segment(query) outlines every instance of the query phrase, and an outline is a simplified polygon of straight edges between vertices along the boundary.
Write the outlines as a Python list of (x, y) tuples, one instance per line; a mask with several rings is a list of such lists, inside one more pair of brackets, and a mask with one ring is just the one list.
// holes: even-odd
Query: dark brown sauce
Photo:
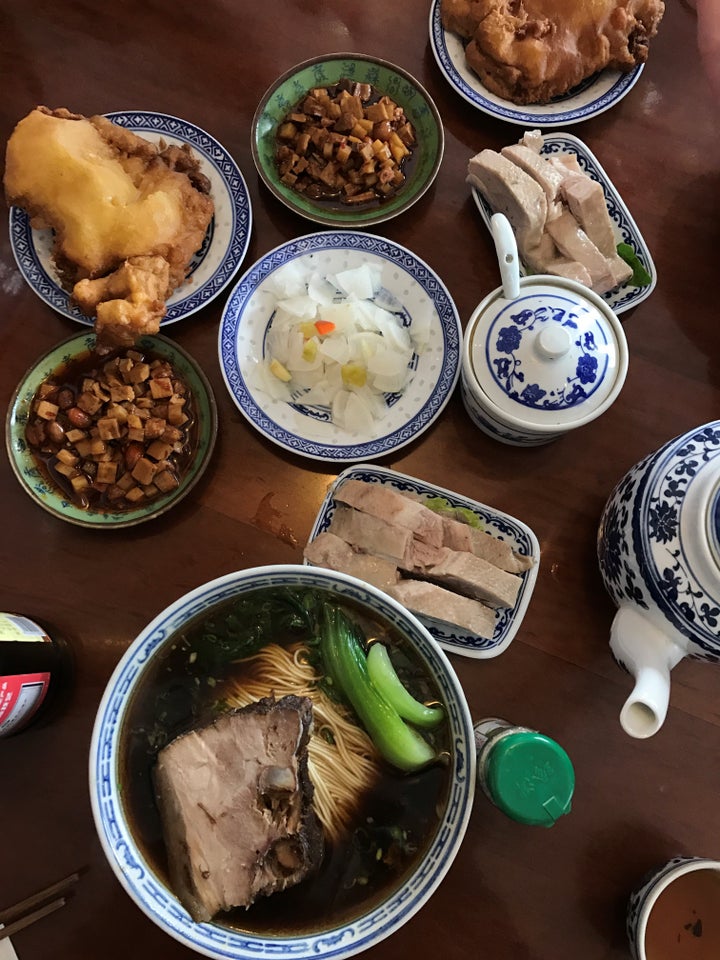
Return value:
[[(409, 777), (386, 768), (378, 784), (359, 802), (352, 836), (334, 848), (327, 844), (319, 873), (290, 889), (256, 901), (248, 910), (237, 910), (217, 917), (215, 921), (243, 931), (268, 934), (297, 935), (313, 930), (325, 929), (358, 916), (400, 887), (433, 839), (449, 792), (450, 765), (442, 762)], [(158, 750), (181, 733), (209, 721), (214, 715), (214, 703), (226, 677), (242, 677), (242, 664), (213, 662), (211, 667), (202, 651), (210, 635), (219, 636), (218, 626), (235, 602), (229, 601), (190, 624), (182, 634), (170, 637), (149, 674), (135, 693), (123, 724), (120, 764), (123, 806), (140, 850), (164, 882), (170, 886), (160, 820), (154, 796), (152, 774)], [(412, 693), (426, 701), (438, 696), (428, 681), (418, 658), (392, 627), (362, 619), (361, 612), (343, 601), (343, 607), (363, 623), (367, 636), (377, 635), (378, 628), (391, 638), (395, 651), (402, 647), (400, 662), (416, 680)], [(276, 587), (253, 592), (254, 599), (271, 598)], [(448, 751), (443, 729), (437, 735), (436, 749)], [(290, 643), (300, 638), (288, 630), (275, 641)], [(247, 619), (249, 612), (245, 608), (238, 616)], [(388, 862), (378, 859), (378, 848)], [(212, 676), (212, 685), (206, 685), (207, 676)]]
[(720, 869), (702, 868), (683, 874), (669, 884), (659, 896), (650, 913), (645, 936), (645, 955), (648, 960), (716, 960), (720, 955)]
[[(57, 470), (59, 465), (58, 453), (63, 447), (76, 453), (76, 449), (69, 441), (55, 442), (46, 436), (38, 443), (32, 432), (39, 420), (32, 412), (46, 384), (54, 384), (58, 390), (48, 396), (54, 401), (60, 392), (68, 390), (76, 401), (85, 378), (96, 378), (106, 363), (131, 353), (136, 354), (149, 364), (155, 362), (170, 363), (161, 353), (135, 348), (120, 348), (109, 353), (100, 355), (92, 351), (86, 351), (61, 364), (39, 388), (32, 402), (25, 433), (29, 449), (45, 481), (81, 509), (91, 509), (99, 512), (118, 513), (134, 509), (148, 502), (148, 497), (132, 502), (124, 498), (110, 498), (110, 484), (97, 484), (88, 472), (89, 485), (81, 490), (75, 489), (67, 476)], [(167, 457), (178, 485), (190, 467), (197, 449), (199, 433), (193, 393), (174, 369), (172, 377), (181, 383), (186, 401), (184, 411), (188, 419), (182, 426), (180, 447)], [(66, 409), (60, 409), (57, 419), (65, 433), (74, 428)], [(131, 442), (126, 436), (108, 442), (110, 447), (124, 454)], [(163, 491), (149, 495), (161, 500)]]
[[(416, 138), (409, 149), (409, 154), (397, 165), (404, 178), (401, 184), (388, 193), (383, 193), (377, 190), (373, 197), (362, 202), (350, 202), (344, 197), (341, 189), (317, 179), (308, 182), (307, 178), (301, 176), (294, 187), (295, 191), (329, 210), (346, 211), (353, 208), (361, 211), (381, 206), (393, 199), (404, 187), (416, 164), (418, 155)], [(316, 89), (325, 89), (333, 99), (342, 91), (350, 91), (357, 86), (370, 87), (370, 96), (362, 102), (364, 107), (372, 106), (380, 101), (386, 94), (371, 84), (358, 84), (347, 78), (342, 78), (335, 84), (317, 85)], [(294, 114), (302, 113), (302, 109), (310, 90), (300, 98), (281, 123), (278, 128)], [(285, 142), (276, 135), (276, 150), (278, 166), (282, 174), (282, 164), (279, 156)], [(355, 157), (349, 166), (356, 167), (360, 164)], [(311, 144), (309, 156), (314, 152)]]

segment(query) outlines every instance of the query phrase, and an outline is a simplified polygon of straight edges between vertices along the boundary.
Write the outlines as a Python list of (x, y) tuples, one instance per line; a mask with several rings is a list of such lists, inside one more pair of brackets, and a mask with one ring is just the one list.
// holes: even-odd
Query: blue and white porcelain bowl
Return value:
[[(321, 568), (298, 565), (272, 565), (230, 573), (194, 589), (159, 614), (131, 644), (110, 679), (99, 708), (92, 737), (89, 769), (92, 810), (98, 834), (108, 861), (131, 899), (162, 929), (195, 953), (220, 960), (304, 960), (315, 958), (342, 960), (377, 945), (410, 919), (431, 896), (451, 866), (466, 830), (474, 796), (476, 761), (472, 722), (462, 688), (446, 655), (419, 620), (386, 594), (352, 577)], [(124, 752), (128, 710), (143, 680), (154, 669), (159, 656), (179, 630), (185, 630), (191, 620), (227, 601), (259, 588), (296, 587), (331, 591), (334, 597), (360, 607), (372, 618), (388, 621), (417, 652), (447, 708), (449, 759), (449, 782), (436, 827), (414, 867), (400, 877), (379, 900), (377, 896), (355, 909), (351, 918), (287, 936), (275, 929), (266, 934), (241, 928), (242, 921), (226, 924), (219, 918), (207, 923), (195, 923), (148, 857), (137, 828), (129, 818)]]
[[(714, 918), (720, 906), (720, 861), (705, 858), (677, 856), (661, 867), (652, 871), (641, 880), (638, 887), (629, 898), (626, 916), (626, 929), (633, 960), (652, 960), (655, 955), (649, 956), (646, 951), (648, 923), (661, 895), (675, 882), (685, 875), (698, 871), (703, 871), (708, 884), (708, 889), (714, 891), (717, 900)], [(693, 951), (684, 954), (681, 941), (686, 940), (685, 949), (692, 943), (697, 949), (699, 942), (696, 938), (702, 935), (702, 917), (695, 910), (700, 904), (687, 903), (688, 909), (677, 931), (678, 956), (708, 957), (716, 955), (710, 952), (704, 953)], [(663, 927), (669, 922), (667, 916)], [(712, 946), (708, 944), (708, 950), (712, 951)], [(663, 909), (661, 904), (657, 909)]]
[(618, 608), (611, 630), (611, 649), (616, 661), (636, 677), (636, 686), (621, 711), (620, 722), (629, 734), (643, 738), (653, 735), (663, 723), (668, 705), (671, 669), (685, 656), (716, 663), (720, 660), (720, 421), (713, 421), (678, 436), (638, 463), (620, 480), (604, 508), (598, 532), (598, 558), (604, 585)]
[(620, 321), (605, 301), (589, 289), (574, 281), (547, 276), (521, 277), (519, 297), (507, 300), (501, 287), (492, 292), (476, 307), (465, 330), (461, 371), (463, 398), (468, 415), (482, 431), (505, 443), (527, 446), (549, 442), (603, 414), (616, 399), (625, 381), (628, 365), (628, 346)]

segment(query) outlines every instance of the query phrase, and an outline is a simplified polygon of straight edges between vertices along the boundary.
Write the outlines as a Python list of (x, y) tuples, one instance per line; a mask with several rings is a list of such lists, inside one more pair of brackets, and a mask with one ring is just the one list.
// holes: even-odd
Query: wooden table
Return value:
[[(717, 800), (720, 790), (720, 716), (716, 693), (720, 679), (711, 667), (685, 660), (674, 671), (670, 709), (663, 729), (648, 742), (625, 736), (617, 719), (631, 682), (612, 662), (607, 645), (613, 610), (598, 573), (595, 540), (599, 516), (611, 488), (632, 464), (676, 434), (717, 417), (720, 410), (720, 326), (715, 295), (720, 215), (720, 104), (713, 101), (696, 52), (696, 14), (678, 0), (671, 0), (638, 85), (614, 108), (571, 129), (590, 146), (624, 198), (652, 250), (660, 279), (652, 296), (622, 318), (632, 354), (626, 386), (609, 413), (573, 434), (537, 450), (503, 446), (473, 428), (457, 393), (432, 428), (382, 463), (494, 506), (529, 523), (540, 539), (542, 559), (534, 597), (517, 638), (499, 658), (484, 661), (452, 657), (474, 717), (499, 715), (546, 732), (564, 745), (575, 763), (577, 782), (573, 811), (549, 831), (511, 823), (478, 794), (462, 851), (432, 901), (392, 938), (371, 951), (376, 959), (441, 952), (445, 960), (478, 956), (501, 960), (614, 960), (625, 957), (624, 910), (627, 894), (644, 872), (679, 853), (720, 857)], [(217, 357), (217, 331), (225, 296), (171, 328), (171, 335), (202, 364), (217, 394), (220, 438), (207, 476), (189, 498), (166, 516), (123, 532), (96, 533), (51, 518), (20, 489), (5, 455), (0, 460), (0, 607), (47, 620), (71, 642), (79, 667), (72, 698), (56, 722), (0, 742), (0, 907), (80, 868), (84, 873), (69, 906), (13, 938), (21, 960), (185, 958), (192, 954), (154, 926), (124, 893), (104, 857), (91, 818), (87, 781), (88, 748), (94, 717), (105, 683), (127, 646), (150, 619), (184, 592), (223, 573), (260, 564), (298, 561), (325, 489), (340, 468), (287, 454), (257, 433), (238, 412), (223, 382)], [(445, 123), (446, 153), (435, 187), (408, 212), (375, 231), (410, 248), (440, 273), (464, 320), (499, 279), (491, 241), (464, 184), (467, 159), (483, 147), (501, 148), (521, 132), (472, 108), (448, 84), (435, 63), (428, 39), (428, 5), (412, 0), (357, 5), (316, 0), (265, 0), (264, 4), (130, 0), (118, 6), (91, 0), (4, 0), (0, 16), (3, 75), (0, 139), (37, 103), (90, 114), (137, 107), (173, 114), (205, 128), (233, 154), (247, 180), (255, 218), (245, 267), (279, 243), (315, 229), (277, 202), (259, 181), (250, 155), (250, 122), (259, 98), (279, 73), (306, 58), (333, 51), (361, 51), (387, 59), (412, 72), (432, 93)], [(17, 273), (6, 232), (0, 240), (0, 396), (4, 410), (21, 375), (46, 349), (79, 329), (44, 305)]]

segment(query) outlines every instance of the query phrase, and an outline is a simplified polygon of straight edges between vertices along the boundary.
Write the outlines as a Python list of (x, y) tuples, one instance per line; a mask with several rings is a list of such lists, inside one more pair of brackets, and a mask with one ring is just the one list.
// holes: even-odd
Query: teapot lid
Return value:
[(521, 279), (519, 296), (512, 300), (505, 299), (500, 288), (481, 303), (472, 319), (470, 359), (475, 377), (480, 388), (503, 415), (521, 423), (542, 427), (575, 425), (594, 418), (613, 401), (624, 381), (627, 369), (627, 343), (619, 319), (597, 294), (577, 283), (562, 278), (529, 276)]

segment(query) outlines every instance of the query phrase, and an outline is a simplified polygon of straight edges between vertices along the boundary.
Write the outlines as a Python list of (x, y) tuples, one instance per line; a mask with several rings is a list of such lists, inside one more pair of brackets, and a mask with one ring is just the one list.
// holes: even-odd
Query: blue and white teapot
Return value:
[(645, 738), (655, 734), (665, 720), (669, 699), (671, 669), (685, 656), (712, 662), (720, 662), (720, 419), (701, 426), (675, 438), (634, 466), (617, 485), (604, 508), (598, 535), (598, 559), (605, 586), (618, 608), (611, 630), (610, 646), (615, 659), (635, 677), (635, 687), (620, 713), (621, 724), (631, 736)]

